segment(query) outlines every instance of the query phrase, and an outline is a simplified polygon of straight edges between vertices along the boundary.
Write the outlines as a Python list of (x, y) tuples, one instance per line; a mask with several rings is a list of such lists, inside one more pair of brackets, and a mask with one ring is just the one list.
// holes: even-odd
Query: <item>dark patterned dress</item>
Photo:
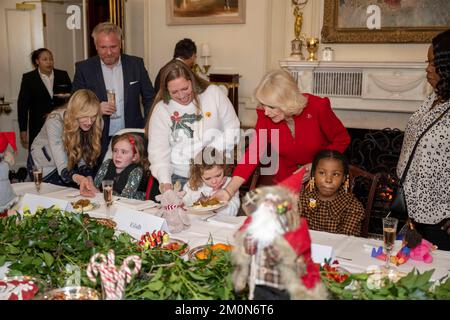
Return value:
[(346, 193), (341, 187), (335, 200), (327, 201), (320, 200), (317, 193), (317, 190), (311, 191), (307, 189), (303, 190), (299, 197), (299, 214), (307, 219), (309, 228), (313, 230), (322, 231), (333, 233), (360, 236), (362, 224), (365, 216), (365, 211), (362, 205), (352, 193)]

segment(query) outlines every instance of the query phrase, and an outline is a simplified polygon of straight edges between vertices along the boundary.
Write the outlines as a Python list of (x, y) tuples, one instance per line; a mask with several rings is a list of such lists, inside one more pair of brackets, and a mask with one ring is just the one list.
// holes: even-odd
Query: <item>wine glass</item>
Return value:
[[(107, 97), (108, 103), (113, 104), (116, 109), (117, 107), (116, 102), (116, 98), (115, 91), (113, 90), (107, 90)], [(110, 115), (110, 119), (116, 119), (121, 117), (116, 113), (118, 112), (114, 112), (114, 113)]]
[(109, 217), (110, 209), (111, 204), (112, 206), (113, 200), (113, 187), (114, 181), (112, 180), (103, 180), (102, 183), (103, 194), (104, 198), (107, 208), (107, 214)]
[(390, 265), (391, 254), (395, 244), (396, 233), (398, 221), (398, 219), (391, 217), (383, 218), (383, 233), (384, 247), (386, 254), (386, 263), (384, 267), (384, 271), (388, 274), (396, 269)]
[(43, 172), (42, 167), (34, 165), (33, 168), (33, 180), (35, 184), (37, 192), (40, 193), (40, 188), (42, 181), (43, 176)]

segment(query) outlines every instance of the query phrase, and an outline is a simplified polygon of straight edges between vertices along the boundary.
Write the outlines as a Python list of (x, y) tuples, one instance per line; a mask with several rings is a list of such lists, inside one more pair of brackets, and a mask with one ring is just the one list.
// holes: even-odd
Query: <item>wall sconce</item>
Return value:
[(203, 43), (201, 49), (201, 57), (204, 58), (204, 63), (203, 68), (197, 64), (196, 63), (193, 67), (194, 72), (198, 73), (199, 72), (206, 75), (211, 67), (211, 66), (208, 61), (208, 59), (211, 55), (210, 48), (208, 43)]

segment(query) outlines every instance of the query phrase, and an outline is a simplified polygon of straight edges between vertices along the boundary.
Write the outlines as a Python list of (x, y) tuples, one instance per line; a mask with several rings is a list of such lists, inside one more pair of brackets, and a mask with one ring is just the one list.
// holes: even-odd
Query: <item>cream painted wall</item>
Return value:
[(16, 10), (15, 6), (18, 1), (10, 0), (0, 1), (0, 52), (3, 52), (0, 56), (0, 94), (5, 94), (5, 100), (11, 103), (12, 112), (8, 115), (4, 114), (0, 114), (0, 131), (15, 131), (18, 153), (15, 158), (16, 163), (15, 168), (25, 165), (27, 154), (27, 150), (23, 149), (19, 142), (19, 132), (17, 110), (17, 101), (22, 74), (33, 69), (30, 59), (31, 51), (44, 46), (42, 15), (42, 10), (40, 2), (35, 4), (35, 9), (26, 11)]
[[(429, 44), (332, 44), (328, 43), (324, 44), (320, 43), (319, 52), (325, 47), (330, 47), (334, 49), (335, 53), (335, 60), (349, 61), (425, 61), (427, 51)], [(302, 32), (308, 37), (312, 36), (320, 38), (322, 22), (323, 22), (323, 12), (324, 0), (309, 0), (307, 5), (303, 10), (303, 25)], [(285, 44), (287, 53), (290, 53), (290, 42), (294, 37), (293, 27), (294, 23), (293, 8), (291, 5), (291, 0), (284, 0), (287, 8), (288, 13), (285, 27), (290, 37)], [(306, 49), (303, 54), (306, 56)]]
[[(290, 41), (294, 38), (294, 23), (293, 8), (290, 0), (246, 0), (246, 24), (221, 25), (167, 26), (165, 17), (166, 9), (166, 0), (152, 0), (145, 4), (147, 14), (144, 18), (146, 24), (145, 35), (145, 54), (146, 62), (152, 81), (161, 66), (171, 59), (175, 43), (185, 37), (193, 38), (199, 48), (205, 41), (210, 44), (212, 56), (210, 60), (212, 73), (238, 73), (242, 76), (240, 80), (240, 105), (239, 116), (243, 125), (251, 126), (256, 122), (255, 103), (251, 97), (254, 89), (265, 72), (271, 69), (279, 68), (278, 61), (289, 56), (291, 51)], [(320, 44), (319, 52), (326, 46), (332, 47), (335, 51), (335, 60), (368, 61), (422, 61), (426, 59), (427, 44)], [(320, 38), (321, 27), (323, 18), (323, 0), (310, 0), (303, 10), (303, 25), (302, 32), (307, 36), (315, 36)], [(137, 3), (143, 0), (127, 0)], [(199, 57), (199, 63), (203, 64), (203, 60)], [(305, 57), (308, 52), (304, 51)]]

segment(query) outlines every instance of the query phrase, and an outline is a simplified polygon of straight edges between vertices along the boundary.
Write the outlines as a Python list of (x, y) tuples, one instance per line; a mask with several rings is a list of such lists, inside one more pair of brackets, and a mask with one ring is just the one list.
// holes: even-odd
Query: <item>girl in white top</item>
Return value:
[(232, 151), (235, 144), (239, 143), (239, 131), (240, 125), (239, 120), (229, 99), (219, 87), (213, 85), (194, 74), (185, 63), (175, 60), (165, 66), (162, 72), (160, 89), (155, 99), (151, 116), (146, 127), (146, 132), (149, 141), (148, 150), (151, 173), (159, 181), (161, 191), (172, 189), (174, 184), (177, 180), (183, 184), (188, 180), (190, 160), (205, 146), (210, 146), (222, 151)]
[[(190, 174), (189, 181), (185, 184), (183, 190), (187, 192), (183, 198), (184, 205), (188, 207), (193, 205), (193, 203), (203, 198), (208, 198), (218, 190), (222, 189), (230, 182), (231, 178), (224, 175), (226, 164), (226, 159), (221, 152), (209, 147), (206, 147), (198, 154), (192, 162), (190, 168)], [(217, 210), (217, 213), (222, 215), (235, 216), (237, 215), (240, 204), (239, 194), (237, 192), (230, 200), (227, 205)]]

